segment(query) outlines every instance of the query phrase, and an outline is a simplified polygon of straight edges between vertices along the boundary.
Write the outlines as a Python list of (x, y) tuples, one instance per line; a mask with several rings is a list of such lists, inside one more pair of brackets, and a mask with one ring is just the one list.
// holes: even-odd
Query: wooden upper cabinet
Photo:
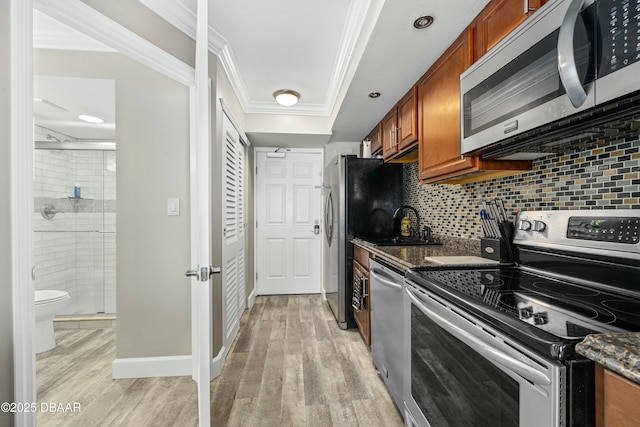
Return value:
[(474, 60), (478, 59), (499, 42), (529, 16), (544, 4), (547, 0), (492, 0), (478, 16), (471, 27), (475, 32), (475, 53)]
[(378, 124), (371, 132), (366, 138), (371, 142), (371, 152), (373, 156), (380, 154), (382, 150), (381, 135), (380, 124)]
[(381, 123), (381, 140), (384, 160), (388, 160), (394, 157), (398, 153), (397, 132), (397, 109), (394, 107), (383, 119)]
[(418, 140), (418, 132), (417, 93), (417, 86), (413, 86), (411, 90), (397, 103), (398, 137), (399, 150), (402, 151), (416, 144)]
[(460, 36), (429, 70), (418, 83), (419, 148), (419, 176), (421, 181), (425, 183), (445, 182), (450, 183), (460, 183), (510, 174), (519, 171), (531, 170), (533, 164), (529, 161), (488, 161), (476, 156), (462, 156), (460, 152), (460, 74), (471, 65), (473, 46), (473, 32), (469, 29)]
[(410, 155), (406, 155), (411, 149), (417, 145), (418, 139), (417, 86), (414, 86), (407, 92), (387, 115), (383, 119), (381, 123), (381, 138), (383, 150), (383, 156), (386, 161), (416, 161), (415, 156)]
[(419, 152), (419, 171), (420, 179), (427, 182), (435, 181), (440, 176), (453, 173), (473, 167), (473, 158), (462, 158), (460, 154), (460, 84), (459, 76), (470, 64), (470, 49), (468, 33), (464, 32), (437, 61), (429, 70), (418, 83), (418, 106), (420, 139)]

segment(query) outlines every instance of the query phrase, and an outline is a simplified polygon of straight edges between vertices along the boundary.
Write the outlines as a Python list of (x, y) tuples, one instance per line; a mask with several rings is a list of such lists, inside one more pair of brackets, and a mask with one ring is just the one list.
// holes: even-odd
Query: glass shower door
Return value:
[[(68, 292), (71, 299), (62, 315), (77, 315), (115, 312), (115, 151), (80, 149), (39, 149), (36, 145), (35, 158), (35, 185), (34, 228), (36, 279), (35, 285), (37, 290), (55, 289)], [(80, 187), (78, 195), (74, 187)]]

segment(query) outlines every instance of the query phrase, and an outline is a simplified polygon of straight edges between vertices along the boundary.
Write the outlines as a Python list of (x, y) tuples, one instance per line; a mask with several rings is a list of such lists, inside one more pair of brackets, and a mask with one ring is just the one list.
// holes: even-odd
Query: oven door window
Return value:
[(411, 303), (411, 394), (418, 407), (432, 426), (518, 427), (519, 423), (519, 384), (472, 349), (436, 324)]

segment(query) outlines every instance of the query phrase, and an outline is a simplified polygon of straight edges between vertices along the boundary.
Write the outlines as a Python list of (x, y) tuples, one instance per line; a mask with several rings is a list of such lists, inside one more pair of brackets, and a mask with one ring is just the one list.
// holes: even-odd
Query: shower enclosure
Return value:
[(71, 299), (62, 315), (85, 315), (116, 312), (115, 296), (116, 202), (116, 169), (115, 142), (35, 142), (35, 161), (34, 202), (35, 287), (38, 290), (56, 289), (68, 292)]

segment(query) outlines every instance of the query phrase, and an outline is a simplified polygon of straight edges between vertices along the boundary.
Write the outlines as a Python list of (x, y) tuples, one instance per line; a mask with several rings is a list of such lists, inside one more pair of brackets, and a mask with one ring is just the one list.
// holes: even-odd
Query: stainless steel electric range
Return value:
[(640, 210), (558, 210), (522, 212), (518, 215), (514, 240), (515, 265), (492, 268), (466, 268), (408, 271), (405, 285), (405, 320), (412, 326), (405, 332), (405, 418), (407, 426), (583, 426), (594, 426), (594, 382), (593, 363), (576, 354), (573, 348), (590, 333), (640, 331)]

